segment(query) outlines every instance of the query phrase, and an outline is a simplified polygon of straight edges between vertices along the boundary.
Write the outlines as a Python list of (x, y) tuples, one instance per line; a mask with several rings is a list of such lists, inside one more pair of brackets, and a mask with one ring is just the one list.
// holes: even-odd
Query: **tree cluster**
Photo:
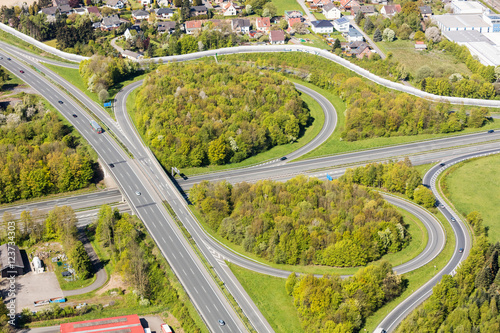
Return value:
[(185, 332), (201, 332), (190, 315), (188, 309), (165, 273), (167, 263), (151, 238), (146, 232), (145, 228), (141, 221), (127, 214), (121, 214), (107, 205), (103, 205), (99, 211), (95, 234), (96, 239), (108, 252), (115, 266), (119, 268), (124, 277), (138, 292), (144, 302), (159, 306), (168, 309), (178, 319)]
[(468, 116), (464, 107), (457, 112), (453, 112), (450, 104), (440, 104), (435, 105), (426, 100), (404, 94), (387, 91), (381, 93), (363, 83), (363, 79), (352, 77), (344, 81), (340, 86), (341, 96), (346, 100), (348, 107), (345, 127), (341, 134), (342, 138), (348, 141), (355, 141), (360, 139), (376, 137), (406, 135), (415, 135), (427, 133), (448, 133), (460, 131), (468, 127), (482, 127), (486, 122), (490, 112), (485, 108), (473, 108)]
[(498, 311), (500, 304), (500, 286), (499, 261), (500, 244), (489, 245), (485, 237), (479, 237), (471, 250), (470, 255), (457, 270), (457, 274), (453, 277), (449, 275), (445, 275), (439, 284), (434, 287), (432, 296), (403, 321), (396, 331), (402, 333), (419, 331), (426, 332), (498, 332), (500, 328), (500, 317)]
[(243, 54), (226, 56), (225, 61), (236, 63), (243, 61), (247, 64), (251, 62), (258, 66), (290, 71), (300, 79), (304, 79), (319, 87), (338, 95), (345, 101), (348, 107), (346, 113), (346, 126), (342, 133), (343, 139), (350, 141), (373, 137), (403, 135), (415, 135), (429, 133), (449, 133), (462, 130), (466, 127), (481, 127), (488, 121), (489, 113), (487, 108), (481, 108), (464, 106), (452, 108), (449, 104), (433, 103), (404, 93), (388, 90), (374, 83), (359, 78), (343, 67), (325, 59), (304, 53), (299, 56), (288, 53), (270, 54)]
[[(20, 216), (20, 220), (16, 221), (13, 215), (8, 212), (4, 212), (2, 221), (4, 226), (11, 222), (15, 222), (15, 230), (16, 244), (25, 244), (29, 246), (33, 245), (41, 241), (56, 241), (61, 243), (67, 255), (68, 259), (79, 278), (83, 280), (91, 276), (92, 270), (90, 260), (82, 242), (78, 239), (76, 225), (77, 219), (75, 213), (71, 207), (66, 206), (58, 207), (57, 206), (45, 216), (40, 212), (36, 210), (32, 211), (23, 211)], [(2, 243), (13, 240), (8, 238), (7, 227), (2, 227), (0, 233), (0, 239)]]
[(383, 305), (400, 295), (404, 289), (405, 281), (393, 272), (391, 265), (384, 260), (378, 265), (370, 265), (361, 269), (353, 276), (344, 280), (337, 276), (326, 275), (321, 278), (317, 278), (312, 275), (297, 277), (293, 272), (286, 281), (286, 287), (288, 294), (293, 295), (294, 303), (299, 313), (301, 323), (306, 332), (358, 332), (364, 323), (366, 318)]
[(246, 158), (275, 146), (293, 142), (298, 138), (309, 121), (309, 111), (305, 106), (293, 84), (280, 74), (267, 71), (262, 71), (245, 66), (199, 64), (171, 64), (159, 68), (145, 79), (143, 85), (137, 93), (135, 120), (138, 128), (143, 134), (160, 162), (166, 167), (193, 167), (240, 162)]
[(93, 92), (97, 93), (102, 102), (109, 98), (108, 91), (115, 84), (122, 81), (135, 74), (140, 70), (139, 63), (122, 58), (106, 57), (98, 55), (94, 55), (90, 59), (80, 62), (79, 68), (79, 72), (88, 89)]
[(34, 95), (24, 95), (23, 101), (13, 107), (9, 105), (5, 110), (0, 110), (0, 189), (0, 203), (12, 202), (21, 199), (28, 199), (54, 193), (58, 193), (80, 189), (88, 186), (94, 175), (94, 162), (86, 147), (80, 144), (79, 139), (72, 133), (72, 129), (62, 123), (57, 114), (46, 110), (42, 100)]
[(351, 184), (359, 184), (364, 186), (382, 188), (386, 189), (387, 191), (405, 194), (411, 199), (413, 199), (415, 189), (421, 184), (422, 180), (419, 172), (411, 164), (409, 159), (406, 157), (404, 161), (387, 163), (374, 163), (354, 168), (348, 168), (345, 173), (339, 180)]
[(376, 192), (355, 184), (347, 184), (339, 181), (325, 182), (300, 176), (284, 183), (272, 181), (260, 181), (255, 184), (240, 183), (233, 186), (226, 182), (210, 183), (206, 181), (196, 185), (190, 190), (190, 198), (203, 215), (205, 221), (221, 236), (251, 252), (278, 264), (301, 265), (315, 264), (333, 266), (359, 266), (380, 258), (383, 254), (397, 252), (407, 245), (410, 237), (406, 230), (402, 216)]

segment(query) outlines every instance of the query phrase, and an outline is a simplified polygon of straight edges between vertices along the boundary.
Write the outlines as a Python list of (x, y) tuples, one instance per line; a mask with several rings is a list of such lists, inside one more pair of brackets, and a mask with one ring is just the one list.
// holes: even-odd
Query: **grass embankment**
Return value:
[[(311, 41), (309, 42), (301, 42), (301, 45), (319, 48), (321, 49), (330, 50), (331, 48), (322, 38), (312, 33), (306, 34), (298, 34), (296, 33), (293, 37), (297, 38), (298, 39), (307, 39)], [(340, 37), (341, 41), (345, 40), (341, 35)]]
[(79, 278), (73, 281), (68, 281), (62, 276), (62, 272), (66, 271), (67, 270), (64, 266), (63, 267), (64, 263), (60, 266), (59, 266), (55, 263), (53, 264), (54, 268), (54, 271), (58, 280), (60, 286), (62, 290), (74, 290), (86, 287), (92, 284), (96, 279), (96, 274), (94, 274), (90, 277), (86, 279), (83, 280), (79, 279)]
[(299, 315), (293, 303), (293, 297), (288, 295), (285, 288), (285, 279), (279, 278), (257, 273), (240, 267), (233, 264), (229, 263), (229, 267), (259, 309), (267, 320), (275, 332), (280, 333), (287, 333), (292, 332), (296, 333), (304, 331), (300, 324)]
[[(202, 215), (194, 206), (190, 206), (191, 210), (205, 230), (218, 241), (234, 251), (263, 264), (280, 269), (301, 273), (312, 274), (329, 274), (350, 275), (355, 273), (360, 267), (347, 267), (343, 268), (314, 265), (293, 265), (277, 264), (246, 251), (243, 246), (234, 244), (222, 237), (205, 222)], [(373, 263), (377, 263), (382, 260), (388, 260), (394, 267), (412, 259), (422, 252), (426, 245), (428, 240), (428, 236), (424, 226), (416, 217), (404, 210), (397, 208), (400, 213), (404, 216), (404, 220), (408, 225), (408, 232), (412, 235), (412, 239), (407, 247), (396, 253), (390, 253), (385, 255), (380, 259)]]
[(462, 73), (466, 75), (471, 75), (471, 72), (464, 63), (459, 61), (449, 52), (439, 50), (419, 51), (415, 50), (414, 45), (414, 41), (397, 40), (393, 42), (380, 42), (376, 43), (382, 50), (386, 54), (392, 51), (393, 58), (406, 67), (409, 72), (415, 75), (418, 69), (423, 66), (428, 66), (437, 76), (442, 75), (446, 77), (454, 73)]
[[(79, 73), (79, 70), (74, 68), (70, 68), (44, 63), (43, 65), (51, 70), (66, 80), (77, 88), (83, 92), (96, 103), (99, 105), (102, 105), (102, 103), (99, 99), (97, 94), (88, 90), (82, 78)], [(144, 78), (146, 74), (142, 74), (116, 84), (109, 89), (109, 100), (113, 100), (117, 93), (125, 86), (132, 83)], [(106, 107), (104, 108), (111, 116), (115, 117), (113, 113), (112, 108)]]
[(474, 159), (459, 164), (450, 168), (450, 172), (444, 177), (444, 183), (446, 186), (446, 195), (455, 207), (463, 216), (467, 216), (470, 212), (475, 211), (480, 212), (483, 218), (483, 225), (488, 227), (488, 237), (492, 243), (500, 242), (500, 224), (497, 219), (500, 214), (500, 207), (498, 204), (498, 190), (500, 186), (500, 176), (498, 172), (498, 166), (500, 162), (500, 155), (493, 155), (493, 156)]
[(5, 42), (16, 46), (24, 50), (34, 54), (42, 56), (49, 59), (55, 60), (61, 62), (75, 64), (75, 62), (72, 62), (51, 54), (46, 52), (27, 42), (13, 35), (2, 30), (0, 30), (0, 40)]

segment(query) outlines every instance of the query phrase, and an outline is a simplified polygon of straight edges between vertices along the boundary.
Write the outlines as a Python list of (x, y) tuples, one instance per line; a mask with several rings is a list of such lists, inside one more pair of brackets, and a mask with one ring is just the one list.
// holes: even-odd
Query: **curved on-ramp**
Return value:
[[(447, 168), (457, 163), (470, 159), (500, 153), (500, 148), (480, 152), (472, 153), (450, 159), (441, 164), (436, 165), (429, 170), (424, 177), (423, 184), (431, 189), (436, 198), (439, 209), (449, 222), (455, 235), (455, 247), (452, 257), (443, 269), (430, 280), (402, 302), (387, 315), (378, 326), (381, 328), (385, 328), (388, 333), (394, 331), (401, 321), (432, 294), (432, 288), (441, 280), (444, 275), (455, 275), (457, 269), (463, 261), (467, 258), (472, 245), (472, 240), (466, 224), (445, 202), (439, 193), (436, 182), (440, 174)], [(463, 254), (458, 251), (458, 248), (464, 248)], [(452, 216), (456, 222), (451, 221)]]
[[(181, 55), (152, 58), (139, 61), (144, 63), (153, 62), (171, 62), (184, 61), (213, 56), (243, 53), (284, 52), (303, 52), (313, 54), (327, 59), (345, 67), (366, 78), (376, 83), (392, 89), (407, 93), (437, 102), (448, 102), (452, 104), (459, 104), (477, 106), (496, 107), (500, 107), (500, 101), (494, 100), (477, 99), (436, 95), (425, 92), (413, 87), (409, 86), (380, 77), (328, 51), (314, 47), (299, 45), (257, 45), (255, 46), (240, 46), (204, 51)], [(64, 59), (77, 62), (88, 59), (89, 58), (64, 52), (40, 42), (4, 24), (0, 23), (0, 29), (12, 34), (48, 52), (56, 55)]]

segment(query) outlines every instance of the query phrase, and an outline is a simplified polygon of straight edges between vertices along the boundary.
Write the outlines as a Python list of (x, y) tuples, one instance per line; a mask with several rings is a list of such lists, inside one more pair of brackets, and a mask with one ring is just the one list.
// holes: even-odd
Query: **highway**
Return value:
[[(246, 330), (239, 318), (192, 249), (162, 205), (162, 199), (158, 197), (138, 168), (135, 161), (131, 160), (117, 145), (107, 133), (97, 134), (89, 127), (90, 116), (59, 89), (29, 67), (15, 59), (7, 60), (10, 55), (1, 50), (0, 54), (3, 58), (0, 64), (34, 88), (54, 106), (83, 136), (97, 152), (101, 160), (108, 164), (113, 163), (116, 167), (109, 169), (134, 211), (141, 219), (165, 256), (210, 330), (216, 332), (230, 331), (237, 332)], [(218, 319), (223, 319), (227, 325), (221, 327), (218, 323)], [(63, 100), (63, 105), (57, 102)], [(136, 195), (137, 190), (142, 195)]]
[[(136, 135), (124, 129), (124, 124), (117, 115), (118, 123), (105, 114), (104, 120), (99, 113), (105, 112), (98, 106), (95, 112), (88, 102), (88, 98), (78, 91), (73, 94), (102, 119), (131, 151), (140, 163), (132, 160), (122, 152), (115, 142), (107, 135), (97, 135), (88, 128), (88, 122), (83, 111), (58, 89), (30, 69), (14, 60), (5, 66), (3, 59), (1, 64), (33, 86), (64, 114), (94, 147), (102, 159), (107, 163), (114, 163), (116, 168), (112, 172), (135, 211), (142, 219), (169, 262), (174, 261), (175, 265), (170, 263), (212, 331), (217, 322), (216, 317), (210, 315), (210, 307), (203, 311), (203, 301), (218, 299), (225, 317), (227, 329), (244, 330), (233, 311), (226, 306), (227, 302), (221, 299), (220, 290), (212, 288), (213, 294), (209, 292), (199, 297), (192, 291), (201, 285), (196, 282), (185, 284), (190, 277), (184, 270), (184, 279), (180, 278), (183, 274), (174, 267), (197, 267), (209, 287), (215, 285), (201, 268), (201, 263), (195, 258), (173, 222), (167, 215), (160, 202), (166, 199), (188, 229), (195, 231), (196, 244), (204, 244), (206, 248), (200, 247), (212, 266), (215, 260), (216, 271), (223, 280), (255, 327), (262, 327), (258, 331), (270, 331), (267, 324), (237, 281), (233, 280), (230, 271), (221, 259), (224, 259), (223, 255), (211, 246), (202, 230), (196, 234), (198, 225), (187, 209), (185, 201), (176, 191), (174, 187), (148, 149), (144, 147)], [(434, 149), (444, 149), (460, 145), (475, 144), (479, 142), (489, 142), (500, 139), (496, 132), (491, 134), (482, 133), (394, 147), (387, 147), (368, 152), (367, 151), (322, 158), (312, 161), (303, 161), (291, 163), (279, 163), (246, 170), (236, 170), (224, 178), (220, 175), (214, 174), (199, 176), (205, 178), (215, 176), (213, 180), (227, 179), (233, 182), (244, 177), (249, 180), (294, 174), (337, 165), (354, 164), (369, 160), (387, 159), (387, 156), (401, 156), (409, 154), (419, 154)], [(176, 261), (164, 251), (168, 244), (175, 254), (179, 251), (191, 255), (192, 262), (187, 263), (186, 260)], [(176, 236), (175, 248), (163, 238), (163, 243), (155, 237), (163, 234)], [(68, 85), (56, 75), (47, 75), (73, 93)], [(187, 188), (200, 180), (192, 177), (184, 184), (180, 181), (179, 186)], [(496, 106), (495, 101), (472, 101), (478, 105)], [(71, 118), (67, 105), (71, 107), (72, 112), (76, 114), (77, 118)], [(163, 219), (168, 223), (161, 223), (159, 229), (154, 223)], [(306, 153), (307, 148), (295, 156), (289, 155), (294, 158)], [(65, 102), (62, 106), (56, 105), (59, 98)], [(141, 196), (134, 196), (137, 189), (141, 192)], [(36, 59), (24, 59), (29, 62), (36, 63)], [(21, 68), (26, 72), (21, 76), (18, 72)], [(471, 101), (459, 100), (459, 102), (467, 103)], [(439, 148), (432, 148), (437, 143)], [(13, 68), (14, 64), (20, 68)], [(222, 329), (216, 325), (217, 330)], [(148, 217), (150, 211), (152, 216)]]
[[(456, 239), (454, 252), (452, 257), (445, 267), (429, 281), (397, 306), (394, 310), (387, 315), (378, 327), (384, 328), (389, 332), (393, 332), (403, 319), (432, 294), (432, 289), (436, 284), (440, 282), (443, 276), (448, 274), (453, 276), (462, 261), (466, 259), (470, 251), (472, 244), (472, 240), (466, 225), (453, 210), (449, 208), (442, 198), (437, 190), (437, 186), (436, 182), (439, 175), (447, 168), (455, 164), (468, 159), (500, 153), (500, 147), (495, 149), (487, 150), (456, 157), (444, 161), (444, 165), (438, 164), (431, 168), (424, 177), (423, 184), (431, 189), (434, 195), (436, 196), (439, 209), (447, 219), (452, 227)], [(458, 248), (464, 248), (463, 253), (458, 252)], [(456, 222), (450, 221), (453, 216)]]

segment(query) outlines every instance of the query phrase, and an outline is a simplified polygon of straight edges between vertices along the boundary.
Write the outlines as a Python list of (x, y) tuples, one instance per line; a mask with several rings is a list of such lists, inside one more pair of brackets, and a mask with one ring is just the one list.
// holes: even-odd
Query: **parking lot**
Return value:
[[(58, 297), (62, 297), (63, 293), (60, 287), (54, 272), (46, 272), (39, 274), (35, 274), (31, 271), (24, 275), (16, 277), (16, 312), (21, 312), (23, 308), (28, 308), (34, 311), (44, 308), (44, 306), (36, 307), (34, 305), (34, 301), (48, 299)], [(5, 297), (8, 286), (8, 279), (2, 279), (1, 288)], [(5, 301), (9, 300), (8, 297)]]

